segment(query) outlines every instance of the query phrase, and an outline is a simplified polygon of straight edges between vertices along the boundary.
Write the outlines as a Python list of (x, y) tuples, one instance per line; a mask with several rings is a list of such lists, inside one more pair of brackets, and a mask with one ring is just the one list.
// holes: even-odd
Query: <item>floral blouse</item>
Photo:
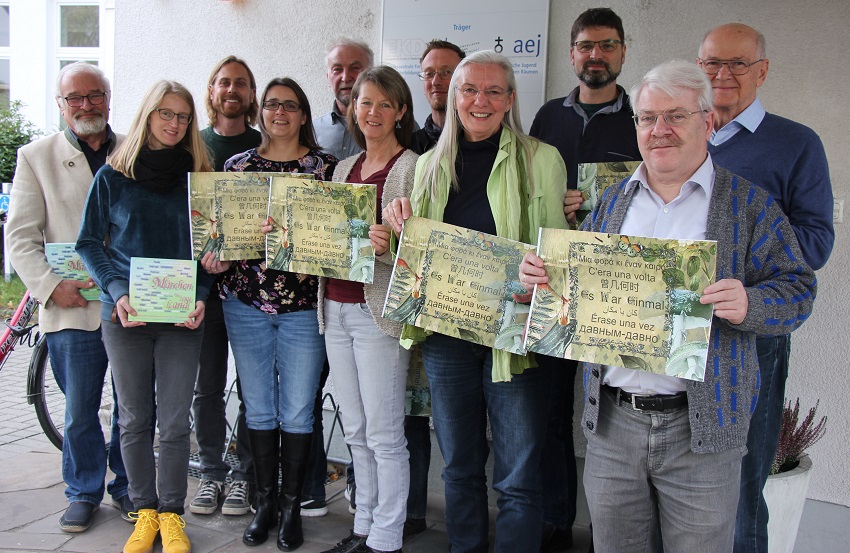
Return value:
[[(312, 309), (317, 307), (318, 277), (314, 276), (267, 269), (265, 259), (235, 261), (222, 279), (219, 295), (223, 299), (232, 295), (244, 303), (267, 313), (277, 314)], [(329, 180), (337, 163), (337, 158), (317, 150), (312, 150), (299, 159), (282, 162), (269, 160), (260, 156), (255, 148), (242, 153), (235, 155), (224, 163), (224, 170), (230, 172), (242, 172), (246, 171), (271, 172), (313, 173), (318, 180)]]

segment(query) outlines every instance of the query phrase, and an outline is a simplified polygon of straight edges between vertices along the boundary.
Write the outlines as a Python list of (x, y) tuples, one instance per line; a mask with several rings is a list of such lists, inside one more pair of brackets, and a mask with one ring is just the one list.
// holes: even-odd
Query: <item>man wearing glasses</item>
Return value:
[[(619, 16), (609, 8), (592, 8), (582, 13), (574, 22), (571, 32), (570, 60), (580, 83), (568, 96), (549, 101), (538, 112), (530, 130), (530, 135), (558, 148), (567, 168), (568, 189), (564, 202), (564, 212), (572, 226), (576, 224), (576, 213), (582, 202), (581, 192), (576, 189), (579, 163), (641, 160), (628, 95), (616, 82), (626, 55), (623, 25)], [(538, 356), (538, 362), (552, 365), (554, 378), (550, 400), (550, 412), (542, 470), (544, 474), (565, 474), (564, 479), (558, 479), (544, 490), (544, 525), (542, 537), (543, 553), (568, 550), (572, 543), (571, 528), (576, 516), (576, 464), (572, 435), (574, 383), (577, 366), (575, 361)]]
[(438, 140), (445, 122), (446, 114), (446, 106), (448, 90), (454, 70), (466, 54), (461, 48), (451, 42), (435, 39), (427, 43), (420, 60), (421, 70), (419, 77), (423, 82), (424, 92), (431, 110), (422, 129), (414, 132), (412, 149), (420, 155), (432, 148)]
[[(588, 441), (584, 480), (597, 551), (624, 553), (655, 550), (658, 523), (666, 552), (713, 553), (732, 550), (739, 493), (741, 460), (745, 450), (751, 406), (757, 396), (758, 363), (755, 336), (784, 334), (800, 326), (810, 315), (816, 291), (815, 273), (806, 265), (788, 219), (765, 191), (715, 164), (706, 147), (714, 127), (711, 86), (702, 70), (689, 62), (672, 61), (650, 70), (630, 92), (643, 162), (629, 179), (608, 189), (591, 215), (585, 219), (581, 230), (663, 238), (717, 241), (717, 282), (705, 288), (700, 303), (714, 305), (705, 379), (701, 382), (610, 365), (583, 363), (586, 393), (582, 426)], [(520, 267), (520, 276), (527, 287), (547, 281), (542, 259), (528, 253)]]
[(114, 134), (108, 124), (110, 83), (101, 70), (82, 61), (64, 67), (58, 74), (56, 100), (68, 128), (20, 148), (11, 194), (11, 204), (6, 231), (6, 250), (19, 276), (40, 303), (39, 325), (47, 340), (51, 364), (66, 401), (62, 470), (69, 506), (58, 523), (64, 532), (81, 532), (89, 528), (103, 498), (107, 465), (117, 477), (106, 487), (124, 519), (130, 521), (128, 513), (135, 510), (128, 496), (126, 473), (120, 451), (117, 404), (113, 414), (110, 445), (104, 449), (104, 437), (98, 415), (108, 361), (101, 337), (99, 301), (88, 301), (81, 296), (80, 289), (92, 287), (92, 283), (63, 279), (50, 268), (45, 255), (45, 243), (75, 243), (85, 202), (95, 173), (105, 164), (107, 155), (124, 138)]
[[(697, 63), (709, 77), (713, 88), (715, 121), (708, 148), (715, 162), (765, 189), (776, 201), (789, 219), (806, 261), (812, 269), (820, 269), (827, 261), (834, 243), (832, 216), (833, 199), (828, 166), (822, 142), (814, 131), (803, 125), (765, 111), (757, 97), (757, 89), (765, 82), (769, 67), (763, 35), (751, 27), (738, 23), (719, 26), (707, 33), (700, 47)], [(751, 422), (747, 444), (748, 452), (743, 461), (734, 550), (739, 553), (762, 553), (767, 551), (767, 532), (768, 512), (762, 493), (777, 447), (783, 407), (790, 349), (790, 334), (761, 337), (756, 340), (761, 376), (759, 396)]]

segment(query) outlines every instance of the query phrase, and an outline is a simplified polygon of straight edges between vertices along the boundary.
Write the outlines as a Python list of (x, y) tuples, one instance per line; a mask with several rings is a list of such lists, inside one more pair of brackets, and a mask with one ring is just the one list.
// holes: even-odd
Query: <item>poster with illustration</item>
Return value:
[(553, 229), (540, 229), (538, 255), (545, 261), (548, 283), (535, 287), (529, 319), (525, 345), (528, 350), (552, 356), (617, 366), (699, 381), (704, 379), (713, 308), (699, 301), (705, 287), (715, 281), (716, 243), (712, 241), (672, 240)]
[(519, 282), (518, 266), (527, 251), (534, 251), (534, 246), (428, 219), (412, 217), (405, 222), (383, 313), (384, 317), (479, 344), (524, 355), (523, 336), (529, 305), (516, 303), (511, 295), (526, 292)]

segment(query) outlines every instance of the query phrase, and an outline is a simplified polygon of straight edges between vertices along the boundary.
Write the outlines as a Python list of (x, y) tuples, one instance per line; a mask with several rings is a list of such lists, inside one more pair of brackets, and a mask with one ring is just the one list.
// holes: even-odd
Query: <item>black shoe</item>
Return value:
[(425, 519), (413, 518), (406, 518), (403, 529), (403, 539), (406, 539), (417, 534), (424, 532), (427, 528), (427, 524)]
[(331, 549), (321, 552), (324, 553), (364, 553), (369, 550), (366, 545), (367, 537), (354, 534), (353, 529), (349, 536), (345, 538), (338, 543)]
[(99, 506), (95, 504), (83, 501), (77, 501), (70, 504), (60, 519), (59, 524), (61, 530), (70, 533), (76, 533), (85, 531), (92, 525), (94, 513)]
[(544, 522), (543, 525), (541, 539), (541, 553), (562, 553), (567, 551), (572, 548), (573, 541), (571, 528), (559, 527), (550, 523)]
[(132, 501), (130, 500), (129, 495), (125, 495), (119, 498), (112, 498), (112, 506), (119, 510), (122, 519), (128, 522), (135, 524), (135, 520), (129, 517), (129, 512), (135, 512), (136, 510)]

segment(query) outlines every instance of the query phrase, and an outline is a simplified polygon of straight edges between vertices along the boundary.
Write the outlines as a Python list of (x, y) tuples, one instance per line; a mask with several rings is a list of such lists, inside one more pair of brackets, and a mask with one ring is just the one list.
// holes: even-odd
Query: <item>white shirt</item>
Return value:
[(716, 147), (730, 139), (742, 129), (747, 129), (750, 133), (754, 133), (764, 118), (766, 114), (765, 110), (757, 97), (750, 105), (731, 121), (718, 130), (713, 131), (709, 143)]
[[(716, 173), (709, 154), (706, 160), (683, 185), (677, 197), (667, 204), (648, 187), (645, 164), (641, 164), (626, 185), (625, 190), (638, 186), (629, 206), (619, 232), (624, 235), (660, 238), (705, 240), (709, 205)], [(670, 376), (606, 365), (603, 369), (603, 384), (619, 388), (631, 393), (650, 394), (674, 394), (686, 390), (687, 380)]]

